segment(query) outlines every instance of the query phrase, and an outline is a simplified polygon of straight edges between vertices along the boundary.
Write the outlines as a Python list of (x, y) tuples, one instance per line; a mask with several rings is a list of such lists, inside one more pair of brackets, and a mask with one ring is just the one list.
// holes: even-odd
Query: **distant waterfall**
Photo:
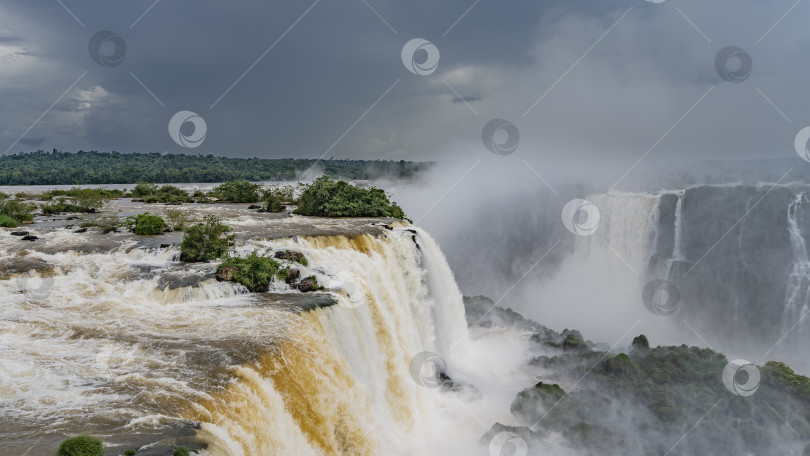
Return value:
[[(801, 225), (805, 217), (805, 211), (808, 200), (803, 192), (799, 192), (794, 197), (787, 210), (787, 224), (793, 255), (793, 264), (788, 276), (782, 323), (782, 328), (785, 333), (791, 330), (801, 317), (807, 312), (810, 301), (810, 262), (808, 255), (806, 242)], [(802, 328), (798, 327), (797, 331), (801, 332)]]

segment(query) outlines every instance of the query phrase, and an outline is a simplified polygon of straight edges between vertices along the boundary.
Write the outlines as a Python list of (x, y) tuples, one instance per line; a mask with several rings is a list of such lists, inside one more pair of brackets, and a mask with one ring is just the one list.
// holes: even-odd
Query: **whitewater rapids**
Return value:
[[(275, 281), (269, 293), (251, 294), (240, 285), (212, 280), (214, 264), (186, 265), (178, 262), (179, 249), (144, 246), (130, 235), (112, 233), (113, 248), (81, 248), (80, 236), (57, 226), (35, 243), (23, 245), (7, 232), (0, 233), (0, 251), (9, 267), (0, 277), (0, 444), (13, 454), (50, 454), (64, 437), (84, 432), (101, 436), (112, 455), (132, 447), (157, 450), (183, 444), (205, 455), (270, 455), (443, 454), (453, 451), (484, 455), (490, 451), (478, 441), (494, 422), (511, 423), (509, 405), (516, 393), (534, 381), (521, 367), (529, 356), (522, 335), (496, 331), (471, 337), (467, 330), (462, 298), (440, 248), (427, 233), (404, 223), (391, 228), (331, 227), (336, 233), (274, 238), (255, 236), (269, 225), (242, 216), (227, 222), (252, 234), (238, 243), (238, 254), (291, 249), (303, 252), (309, 261), (301, 276), (314, 275), (328, 290), (305, 296)], [(411, 361), (424, 351), (440, 356), (455, 388), (432, 388), (420, 385), (421, 370), (412, 368)]]

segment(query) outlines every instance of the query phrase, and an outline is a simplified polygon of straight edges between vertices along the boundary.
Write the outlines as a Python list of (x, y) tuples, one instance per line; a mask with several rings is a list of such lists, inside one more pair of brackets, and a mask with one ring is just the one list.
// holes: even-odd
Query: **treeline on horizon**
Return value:
[(166, 183), (201, 183), (237, 180), (262, 181), (285, 181), (296, 180), (301, 174), (315, 165), (325, 174), (338, 178), (354, 180), (364, 180), (382, 178), (410, 180), (430, 167), (432, 163), (405, 161), (367, 160), (342, 160), (231, 158), (211, 155), (195, 155), (148, 153), (127, 153), (90, 151), (66, 152), (55, 150), (47, 152), (41, 151), (0, 156), (0, 185), (77, 185), (100, 184), (133, 184), (139, 182)]

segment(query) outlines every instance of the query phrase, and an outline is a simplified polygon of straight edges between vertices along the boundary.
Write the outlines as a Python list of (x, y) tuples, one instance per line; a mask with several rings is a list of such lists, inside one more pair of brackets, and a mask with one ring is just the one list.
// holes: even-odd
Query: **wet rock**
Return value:
[(80, 217), (74, 216), (70, 216), (65, 219), (67, 220), (76, 220)]
[(393, 226), (389, 225), (383, 225), (384, 228), (388, 230), (393, 230), (394, 228)]
[(315, 277), (309, 277), (302, 279), (299, 283), (291, 285), (295, 288), (304, 293), (309, 292), (320, 290), (322, 288), (318, 284)]
[(160, 248), (170, 248), (171, 246), (171, 244), (165, 243), (161, 244), (160, 243)]
[(175, 202), (169, 202), (163, 204), (165, 205), (182, 205), (183, 203), (179, 201), (173, 201)]
[(276, 259), (289, 260), (299, 262), (305, 257), (301, 252), (285, 250), (286, 251), (277, 251), (274, 255)]
[(28, 241), (35, 241), (39, 239), (37, 236), (31, 235), (26, 235), (22, 237), (21, 240)]
[(130, 201), (133, 202), (142, 202), (145, 201), (141, 198), (134, 198)]
[(227, 266), (221, 268), (217, 271), (216, 276), (217, 281), (233, 281), (233, 274), (240, 268), (237, 266)]
[(260, 209), (261, 209), (261, 206), (259, 205), (253, 204), (248, 207), (249, 210)]
[(287, 271), (286, 283), (291, 283), (299, 279), (301, 274), (299, 269), (293, 268), (288, 268)]
[(87, 232), (87, 228), (80, 228), (76, 230), (75, 229), (74, 233), (83, 233)]
[(415, 235), (418, 235), (418, 232), (416, 230), (412, 229), (407, 229), (405, 230)]
[(88, 213), (95, 213), (97, 212), (96, 208), (94, 208), (90, 207), (92, 208), (88, 208), (83, 212)]
[(14, 236), (25, 236), (29, 235), (29, 232), (27, 231), (14, 231), (10, 233), (10, 234)]

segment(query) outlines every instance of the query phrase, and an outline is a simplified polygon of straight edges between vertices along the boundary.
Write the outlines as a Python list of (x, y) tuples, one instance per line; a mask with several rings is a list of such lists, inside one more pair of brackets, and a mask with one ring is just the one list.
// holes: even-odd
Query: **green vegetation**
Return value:
[[(643, 442), (643, 454), (663, 454), (698, 421), (703, 420), (672, 454), (712, 454), (713, 442), (724, 442), (725, 454), (786, 454), (779, 445), (788, 437), (798, 437), (800, 441), (810, 439), (810, 379), (795, 373), (784, 363), (772, 361), (759, 368), (761, 375), (759, 389), (750, 397), (737, 396), (726, 389), (721, 380), (721, 374), (728, 361), (723, 355), (708, 349), (687, 346), (650, 348), (645, 335), (634, 339), (630, 353), (611, 354), (594, 351), (565, 352), (560, 356), (538, 358), (537, 364), (570, 379), (584, 379), (573, 392), (564, 393), (557, 385), (540, 383), (520, 393), (512, 404), (512, 411), (519, 420), (528, 425), (539, 422), (544, 430), (559, 432), (568, 438), (571, 445), (585, 450), (590, 454), (635, 454), (630, 442)], [(786, 420), (797, 435), (779, 434), (785, 425), (774, 409)]]
[(224, 234), (230, 231), (230, 227), (223, 225), (214, 215), (210, 215), (205, 218), (204, 222), (191, 226), (185, 230), (184, 238), (181, 244), (181, 253), (180, 257), (181, 261), (190, 262), (199, 262), (210, 261), (225, 255), (233, 244), (233, 235)]
[(126, 221), (127, 226), (137, 235), (158, 235), (163, 233), (168, 226), (162, 217), (144, 212), (133, 217), (128, 217)]
[(183, 446), (180, 447), (179, 447), (173, 452), (173, 456), (190, 456), (190, 452), (188, 448)]
[(298, 201), (299, 207), (295, 210), (295, 214), (316, 216), (339, 217), (390, 217), (402, 219), (406, 216), (402, 209), (395, 203), (391, 202), (383, 190), (376, 188), (365, 189), (356, 187), (344, 181), (335, 181), (326, 176), (322, 176), (316, 180), (304, 190)]
[(35, 206), (33, 204), (24, 202), (16, 199), (4, 199), (0, 201), (0, 215), (4, 215), (8, 218), (15, 220), (18, 224), (22, 222), (29, 222), (33, 220), (33, 217), (31, 213)]
[(132, 184), (138, 181), (185, 183), (208, 182), (222, 182), (235, 179), (254, 181), (286, 181), (296, 180), (299, 175), (316, 165), (327, 174), (347, 179), (371, 179), (382, 177), (393, 179), (410, 179), (429, 168), (430, 164), (401, 161), (317, 160), (238, 158), (175, 154), (170, 155), (133, 153), (129, 154), (79, 151), (75, 153), (54, 150), (49, 152), (41, 151), (29, 153), (11, 154), (0, 157), (0, 185), (41, 185)]
[(218, 274), (223, 268), (233, 268), (230, 272), (231, 279), (241, 284), (253, 292), (260, 291), (266, 291), (269, 283), (279, 272), (280, 264), (271, 258), (265, 257), (253, 252), (247, 258), (231, 257), (227, 257), (219, 266), (217, 270)]
[(158, 185), (146, 182), (138, 182), (130, 193), (133, 197), (141, 198), (155, 194), (158, 192)]
[(103, 201), (78, 201), (70, 202), (63, 197), (59, 197), (57, 201), (49, 204), (42, 205), (41, 209), (44, 215), (53, 215), (63, 213), (92, 213), (94, 212), (103, 205)]
[(124, 452), (124, 456), (134, 456), (137, 454), (137, 450), (132, 448), (129, 449), (128, 449)]
[(189, 203), (193, 201), (187, 192), (175, 186), (169, 185), (162, 185), (155, 192), (141, 198), (146, 203)]
[(268, 212), (280, 212), (285, 208), (284, 203), (296, 203), (293, 194), (293, 188), (289, 186), (267, 189), (263, 192), (262, 199), (265, 203), (264, 211)]
[(235, 203), (254, 203), (259, 201), (260, 197), (261, 186), (250, 182), (246, 180), (239, 180), (222, 183), (212, 190), (211, 195), (221, 201)]
[(83, 188), (75, 187), (68, 190), (60, 190), (56, 189), (45, 192), (41, 195), (39, 195), (41, 200), (50, 200), (56, 197), (68, 197), (80, 200), (90, 201), (95, 200), (106, 200), (119, 198), (124, 196), (125, 192), (122, 190), (102, 188)]
[(61, 443), (56, 453), (57, 456), (104, 456), (104, 446), (102, 441), (95, 437), (87, 435), (80, 435), (75, 437), (69, 438)]
[(165, 215), (172, 230), (175, 231), (183, 231), (185, 227), (189, 222), (189, 218), (186, 216), (185, 212), (179, 209), (168, 209), (165, 211)]
[(6, 214), (0, 214), (0, 227), (13, 228), (17, 227), (18, 226), (18, 222), (13, 218)]
[(117, 215), (111, 214), (105, 214), (101, 216), (85, 222), (80, 225), (83, 228), (98, 228), (105, 234), (116, 231), (120, 227), (124, 226), (126, 223), (120, 219)]

